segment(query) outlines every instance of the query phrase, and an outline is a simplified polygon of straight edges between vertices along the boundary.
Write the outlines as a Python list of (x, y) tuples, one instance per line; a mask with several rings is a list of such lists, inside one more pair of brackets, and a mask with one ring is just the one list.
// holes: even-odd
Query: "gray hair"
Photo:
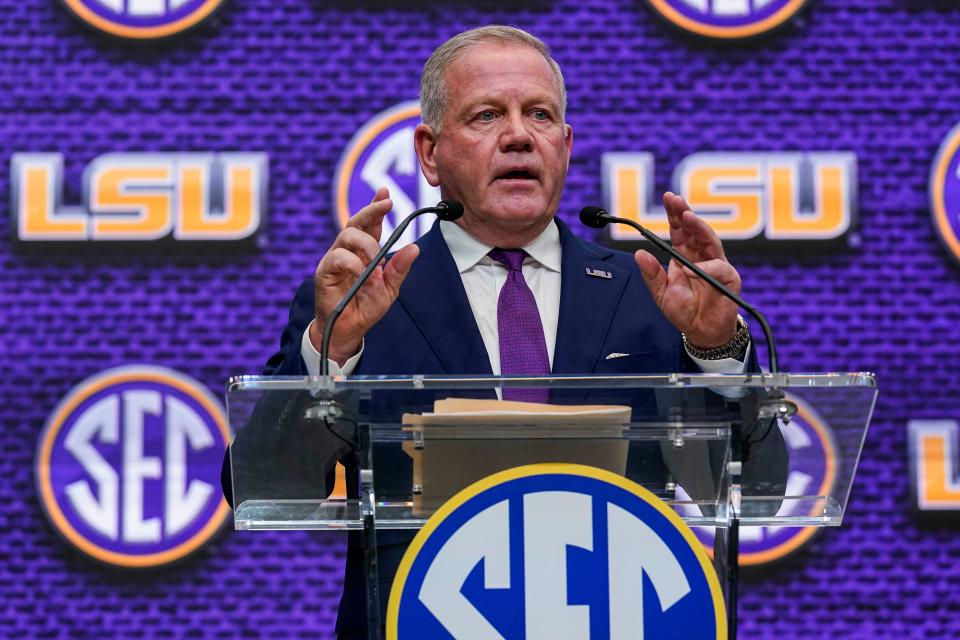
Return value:
[(496, 25), (490, 25), (469, 30), (452, 37), (437, 48), (431, 55), (425, 64), (420, 81), (421, 120), (439, 134), (447, 99), (444, 74), (448, 66), (464, 55), (469, 49), (486, 42), (494, 42), (506, 44), (515, 44), (532, 48), (539, 52), (547, 61), (556, 78), (560, 97), (561, 118), (565, 117), (567, 97), (564, 79), (558, 63), (551, 57), (549, 48), (542, 40), (531, 34), (515, 27)]

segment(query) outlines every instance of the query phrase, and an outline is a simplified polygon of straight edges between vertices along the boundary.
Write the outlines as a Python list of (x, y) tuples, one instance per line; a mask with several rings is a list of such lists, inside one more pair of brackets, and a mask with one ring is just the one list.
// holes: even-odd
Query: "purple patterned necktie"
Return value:
[[(535, 299), (523, 276), (522, 263), (527, 254), (523, 249), (502, 249), (496, 248), (487, 254), (493, 259), (505, 265), (509, 270), (506, 282), (500, 290), (497, 309), (501, 372), (502, 376), (527, 375), (549, 376), (550, 367), (543, 329)], [(532, 402), (547, 402), (549, 393), (548, 388), (503, 388), (503, 399)]]

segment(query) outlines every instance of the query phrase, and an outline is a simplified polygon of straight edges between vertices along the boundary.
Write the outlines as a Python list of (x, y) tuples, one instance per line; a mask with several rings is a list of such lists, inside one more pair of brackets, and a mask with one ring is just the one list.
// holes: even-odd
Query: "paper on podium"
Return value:
[(460, 490), (491, 474), (521, 465), (543, 463), (573, 463), (594, 466), (622, 475), (626, 469), (628, 441), (622, 437), (630, 422), (631, 408), (623, 405), (556, 405), (497, 400), (449, 398), (435, 401), (433, 413), (402, 415), (404, 429), (415, 433), (414, 440), (403, 442), (403, 450), (413, 459), (413, 510), (416, 515), (428, 515)]

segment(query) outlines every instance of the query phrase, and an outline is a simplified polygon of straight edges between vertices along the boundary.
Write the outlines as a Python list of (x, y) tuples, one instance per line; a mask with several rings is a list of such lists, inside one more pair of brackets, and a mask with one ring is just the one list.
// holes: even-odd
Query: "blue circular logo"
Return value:
[(171, 36), (183, 32), (207, 18), (224, 0), (63, 0), (68, 8), (78, 17), (90, 26), (112, 35), (130, 39), (153, 39)]
[(960, 261), (960, 152), (960, 124), (958, 124), (948, 134), (940, 145), (931, 170), (929, 192), (933, 222), (941, 241), (956, 259)]
[(669, 22), (682, 29), (703, 36), (722, 39), (736, 39), (752, 37), (771, 31), (784, 23), (796, 14), (805, 4), (807, 0), (648, 0), (652, 7)]
[(63, 398), (50, 416), (40, 438), (36, 460), (36, 480), (42, 506), (55, 529), (76, 548), (98, 561), (122, 567), (152, 567), (176, 561), (199, 548), (219, 530), (230, 511), (220, 490), (220, 465), (231, 435), (222, 405), (197, 381), (164, 367), (130, 366), (107, 370), (82, 382)]
[(695, 535), (674, 512), (647, 490), (621, 476), (592, 467), (567, 464), (538, 464), (507, 470), (475, 483), (449, 500), (429, 520), (410, 545), (400, 565), (390, 595), (387, 616), (387, 637), (392, 639), (481, 637), (526, 638), (596, 637), (619, 639), (646, 637), (693, 640), (727, 638), (726, 613), (717, 574)]
[[(414, 147), (414, 130), (420, 122), (420, 109), (418, 101), (407, 101), (394, 106), (376, 115), (353, 136), (340, 158), (334, 180), (334, 210), (339, 228), (343, 229), (351, 216), (369, 203), (380, 186), (388, 188), (394, 207), (384, 219), (382, 238), (387, 238), (402, 219), (418, 208), (435, 205), (440, 199), (440, 188), (429, 185), (421, 171)], [(396, 251), (424, 234), (434, 222), (432, 216), (423, 216), (412, 223), (394, 247)]]

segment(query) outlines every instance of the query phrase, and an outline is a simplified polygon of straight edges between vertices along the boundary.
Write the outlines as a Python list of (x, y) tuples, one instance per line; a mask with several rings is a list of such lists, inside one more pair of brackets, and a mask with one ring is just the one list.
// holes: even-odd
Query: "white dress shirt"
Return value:
[[(440, 221), (440, 230), (458, 268), (466, 294), (488, 355), (493, 375), (501, 373), (497, 309), (500, 290), (507, 278), (509, 268), (486, 255), (494, 248), (479, 242), (454, 222)], [(525, 279), (534, 296), (541, 319), (549, 360), (552, 368), (557, 331), (561, 285), (561, 248), (558, 226), (550, 223), (539, 236), (523, 248), (528, 254), (523, 263), (522, 270)], [(690, 356), (704, 373), (743, 373), (747, 363), (735, 359), (703, 360)], [(309, 339), (309, 326), (302, 336), (301, 353), (310, 375), (319, 375), (320, 355)], [(340, 367), (334, 360), (328, 360), (330, 375), (351, 375), (364, 349), (363, 348)]]

